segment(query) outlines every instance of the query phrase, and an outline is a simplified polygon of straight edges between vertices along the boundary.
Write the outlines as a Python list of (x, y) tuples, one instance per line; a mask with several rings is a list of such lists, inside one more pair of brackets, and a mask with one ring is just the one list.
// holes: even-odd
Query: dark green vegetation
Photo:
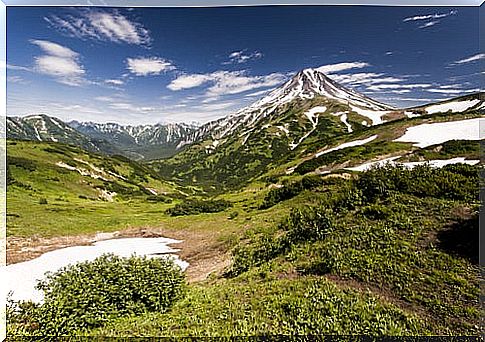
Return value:
[(150, 259), (137, 257), (123, 258), (112, 255), (104, 255), (92, 261), (80, 263), (66, 267), (50, 275), (44, 280), (38, 283), (38, 287), (44, 294), (44, 301), (41, 305), (30, 302), (12, 303), (8, 310), (9, 326), (12, 334), (57, 336), (61, 335), (74, 334), (103, 325), (111, 320), (124, 316), (139, 315), (150, 312), (165, 312), (182, 296), (185, 290), (184, 276), (179, 267), (174, 264), (172, 260), (155, 258)]
[(215, 213), (223, 211), (230, 207), (231, 207), (231, 203), (227, 201), (223, 200), (187, 200), (183, 202), (178, 204), (177, 204), (172, 208), (167, 209), (166, 212), (169, 216), (174, 216), (195, 215), (203, 213)]
[(261, 272), (267, 277), (276, 277), (283, 267), (286, 272), (293, 270), (301, 277), (322, 276), (342, 282), (369, 288), (396, 303), (401, 303), (419, 314), (427, 329), (444, 334), (475, 331), (480, 316), (478, 302), (478, 223), (479, 192), (477, 187), (479, 168), (465, 165), (454, 165), (437, 170), (424, 167), (408, 170), (396, 167), (386, 167), (370, 170), (355, 180), (348, 181), (342, 180), (339, 185), (323, 186), (315, 191), (319, 194), (312, 204), (292, 211), (288, 218), (274, 229), (252, 232), (248, 237), (247, 242), (234, 250), (234, 263), (228, 275), (242, 277), (246, 272), (256, 275)]

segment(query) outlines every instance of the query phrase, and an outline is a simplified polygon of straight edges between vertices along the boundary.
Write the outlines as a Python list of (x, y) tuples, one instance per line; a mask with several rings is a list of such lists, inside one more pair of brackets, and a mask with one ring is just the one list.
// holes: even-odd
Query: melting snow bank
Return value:
[(324, 154), (337, 150), (343, 149), (348, 147), (359, 146), (365, 144), (374, 140), (379, 136), (375, 135), (374, 135), (370, 137), (365, 139), (352, 141), (347, 143), (344, 143), (338, 146), (315, 154), (315, 157), (318, 157)]
[(111, 253), (123, 257), (129, 257), (135, 254), (138, 256), (173, 258), (176, 264), (184, 270), (188, 267), (188, 263), (179, 259), (178, 256), (171, 254), (179, 251), (170, 247), (169, 244), (179, 243), (182, 241), (165, 238), (123, 238), (100, 241), (88, 246), (78, 246), (63, 248), (46, 253), (35, 259), (28, 261), (2, 267), (0, 272), (2, 280), (8, 279), (2, 290), (2, 302), (6, 299), (8, 292), (13, 291), (12, 299), (17, 300), (31, 300), (35, 302), (40, 302), (44, 299), (42, 292), (34, 289), (38, 279), (44, 278), (44, 274), (49, 271), (54, 272), (70, 264), (87, 261), (91, 261), (105, 253)]
[(450, 110), (453, 112), (462, 112), (474, 106), (480, 102), (480, 100), (477, 99), (473, 100), (457, 101), (434, 105), (426, 107), (426, 112), (429, 114), (433, 114), (442, 112), (444, 113), (449, 111)]
[(477, 119), (472, 119), (456, 121), (432, 123), (428, 124), (423, 124), (407, 128), (405, 134), (394, 141), (401, 142), (413, 142), (415, 146), (422, 148), (433, 145), (443, 143), (450, 140), (480, 140), (480, 124), (481, 118), (475, 118)]
[(372, 120), (372, 125), (377, 125), (383, 123), (382, 116), (391, 112), (392, 111), (380, 111), (364, 109), (354, 106), (351, 105), (352, 111), (356, 112), (360, 115), (364, 116)]
[(361, 172), (369, 169), (374, 166), (378, 165), (380, 166), (388, 164), (393, 165), (401, 165), (407, 168), (411, 169), (419, 165), (423, 165), (427, 164), (431, 167), (441, 168), (447, 165), (461, 163), (472, 165), (480, 164), (480, 160), (465, 160), (465, 158), (461, 157), (454, 158), (446, 160), (434, 160), (415, 162), (402, 162), (404, 163), (394, 162), (394, 161), (402, 156), (396, 156), (394, 157), (388, 158), (378, 161), (366, 163), (355, 167), (345, 168), (347, 170), (357, 171)]

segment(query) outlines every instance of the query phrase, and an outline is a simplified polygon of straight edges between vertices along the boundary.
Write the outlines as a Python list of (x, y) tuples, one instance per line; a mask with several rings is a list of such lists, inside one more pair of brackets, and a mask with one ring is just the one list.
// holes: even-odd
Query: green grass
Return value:
[(354, 334), (383, 335), (411, 335), (426, 332), (419, 318), (381, 300), (369, 292), (341, 289), (325, 279), (317, 277), (306, 277), (294, 280), (288, 279), (263, 279), (248, 281), (231, 280), (204, 285), (191, 286), (186, 298), (176, 304), (169, 314), (151, 314), (115, 321), (98, 330), (90, 331), (89, 335), (112, 336), (243, 336), (269, 334), (299, 335), (304, 334), (318, 335), (329, 334), (343, 335)]

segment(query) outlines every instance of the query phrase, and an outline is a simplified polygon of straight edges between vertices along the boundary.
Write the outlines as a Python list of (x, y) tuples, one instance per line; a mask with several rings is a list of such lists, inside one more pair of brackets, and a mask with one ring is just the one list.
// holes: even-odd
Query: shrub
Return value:
[(177, 204), (172, 208), (167, 209), (166, 212), (168, 215), (173, 216), (194, 215), (204, 213), (214, 213), (223, 211), (228, 208), (232, 206), (232, 204), (225, 200), (187, 200), (183, 202), (178, 204)]
[[(101, 326), (110, 319), (127, 315), (148, 312), (165, 312), (184, 292), (185, 286), (184, 276), (181, 270), (169, 259), (131, 257), (127, 258), (118, 257), (112, 254), (108, 254), (91, 261), (68, 266), (55, 273), (48, 274), (45, 280), (38, 283), (37, 288), (44, 292), (44, 303), (35, 307), (22, 303), (18, 304), (17, 312), (9, 317), (14, 324), (22, 323), (26, 326), (35, 327), (34, 334), (56, 336), (76, 333), (83, 330)], [(23, 307), (29, 310), (27, 316)]]
[(46, 198), (40, 198), (39, 200), (39, 204), (44, 205), (48, 204), (48, 202)]
[(294, 209), (284, 223), (283, 221), (283, 228), (288, 231), (288, 238), (291, 243), (296, 243), (304, 241), (311, 241), (324, 240), (326, 236), (332, 232), (334, 227), (334, 222), (333, 213), (329, 210), (323, 207), (307, 207), (302, 209)]
[(303, 191), (306, 190), (310, 190), (320, 186), (326, 183), (326, 180), (319, 176), (311, 175), (312, 176), (307, 176), (298, 181), (292, 183), (286, 184), (280, 188), (271, 189), (265, 197), (262, 204), (260, 205), (259, 209), (267, 209), (282, 201), (293, 198)]

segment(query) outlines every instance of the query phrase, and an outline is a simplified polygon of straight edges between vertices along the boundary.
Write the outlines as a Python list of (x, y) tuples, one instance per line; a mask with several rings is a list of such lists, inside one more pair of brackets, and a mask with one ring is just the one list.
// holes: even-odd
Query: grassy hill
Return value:
[[(120, 156), (108, 157), (88, 152), (76, 147), (55, 143), (8, 140), (7, 144), (8, 186), (7, 196), (8, 208), (7, 222), (9, 236), (27, 236), (36, 234), (42, 236), (73, 234), (90, 231), (103, 230), (114, 230), (132, 225), (140, 225), (152, 223), (174, 197), (183, 196), (175, 185), (162, 180), (149, 168)], [(143, 214), (137, 211), (144, 207)]]

